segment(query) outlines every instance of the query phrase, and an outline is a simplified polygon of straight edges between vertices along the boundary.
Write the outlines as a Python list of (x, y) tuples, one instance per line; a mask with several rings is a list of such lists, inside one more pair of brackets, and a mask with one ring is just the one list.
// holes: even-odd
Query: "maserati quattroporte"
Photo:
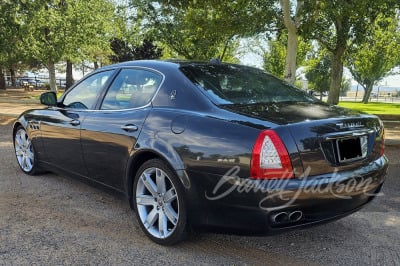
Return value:
[(155, 242), (167, 245), (183, 240), (190, 228), (210, 228), (237, 233), (272, 234), (335, 220), (358, 210), (374, 198), (381, 188), (388, 165), (384, 152), (384, 127), (378, 117), (326, 104), (304, 92), (258, 69), (244, 66), (214, 62), (164, 61), (133, 61), (100, 68), (85, 77), (57, 99), (56, 94), (48, 91), (40, 96), (44, 108), (24, 112), (15, 123), (13, 133), (16, 158), (22, 171), (32, 175), (43, 170), (82, 179), (111, 188), (126, 195), (144, 232)]

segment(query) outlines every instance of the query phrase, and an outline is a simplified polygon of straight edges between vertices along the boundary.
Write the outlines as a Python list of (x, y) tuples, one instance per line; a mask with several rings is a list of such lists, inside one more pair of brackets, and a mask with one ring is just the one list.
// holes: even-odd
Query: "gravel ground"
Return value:
[(174, 265), (178, 264), (215, 265), (259, 265), (263, 264), (284, 265), (400, 265), (400, 198), (399, 194), (400, 152), (399, 146), (388, 146), (386, 152), (391, 161), (391, 165), (383, 191), (384, 195), (378, 198), (361, 211), (341, 220), (321, 226), (270, 237), (248, 237), (206, 233), (197, 233), (185, 242), (172, 247), (164, 247), (151, 242), (141, 231), (127, 202), (113, 195), (70, 178), (49, 174), (32, 177), (24, 174), (19, 169), (14, 157), (11, 138), (11, 118), (0, 118), (0, 265), (35, 265), (93, 264), (106, 265), (151, 264)]

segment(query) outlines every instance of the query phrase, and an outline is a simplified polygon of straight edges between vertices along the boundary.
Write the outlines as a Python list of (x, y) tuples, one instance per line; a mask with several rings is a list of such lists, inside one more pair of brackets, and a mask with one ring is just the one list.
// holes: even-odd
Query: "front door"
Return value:
[(59, 103), (57, 107), (51, 107), (44, 111), (41, 120), (41, 136), (46, 144), (45, 149), (45, 160), (49, 163), (66, 171), (83, 176), (89, 176), (83, 158), (81, 142), (81, 123), (88, 114), (93, 111), (100, 96), (101, 92), (105, 87), (109, 79), (112, 75), (114, 71), (104, 71), (87, 77), (65, 94)]

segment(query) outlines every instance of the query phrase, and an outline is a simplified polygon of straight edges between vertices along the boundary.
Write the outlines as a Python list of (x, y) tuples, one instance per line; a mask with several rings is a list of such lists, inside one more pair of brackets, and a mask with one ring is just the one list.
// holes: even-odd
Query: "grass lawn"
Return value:
[(372, 114), (383, 115), (381, 114), (388, 115), (400, 115), (400, 104), (398, 103), (371, 103), (365, 104), (358, 102), (341, 102), (340, 101), (339, 106), (347, 108), (353, 109), (367, 113)]

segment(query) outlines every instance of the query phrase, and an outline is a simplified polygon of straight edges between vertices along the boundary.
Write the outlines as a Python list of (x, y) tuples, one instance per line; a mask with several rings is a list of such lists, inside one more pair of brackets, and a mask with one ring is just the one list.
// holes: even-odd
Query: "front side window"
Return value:
[(181, 67), (181, 71), (198, 87), (205, 92), (208, 97), (217, 105), (242, 104), (274, 103), (285, 102), (313, 102), (317, 100), (306, 93), (269, 74), (255, 68), (236, 65), (224, 64), (194, 64)]
[(151, 71), (140, 69), (122, 69), (113, 82), (105, 96), (101, 108), (103, 110), (116, 110), (137, 108), (145, 106), (150, 102), (160, 85), (162, 80), (162, 76)]
[(88, 77), (71, 90), (65, 97), (63, 101), (63, 105), (68, 108), (85, 109), (93, 109), (97, 101), (99, 95), (108, 80), (111, 76), (115, 70), (109, 70), (92, 75)]

